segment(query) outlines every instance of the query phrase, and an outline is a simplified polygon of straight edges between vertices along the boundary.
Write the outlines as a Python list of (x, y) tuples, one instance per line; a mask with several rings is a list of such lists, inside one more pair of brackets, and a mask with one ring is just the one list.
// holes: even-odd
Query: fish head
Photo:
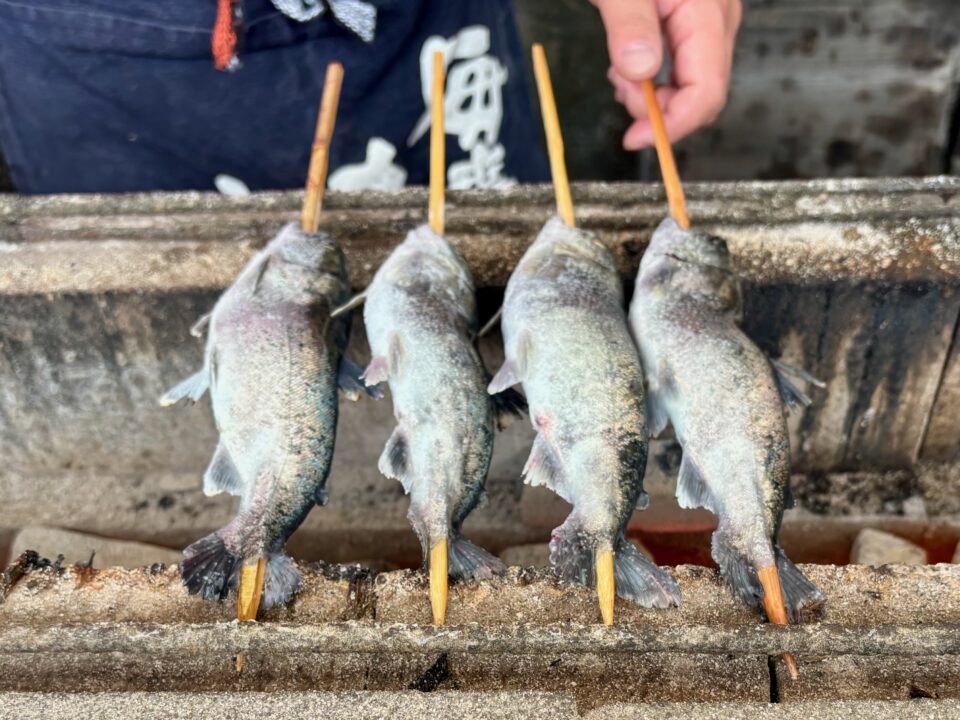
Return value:
[(558, 259), (600, 266), (604, 271), (616, 273), (617, 269), (612, 253), (594, 234), (566, 224), (557, 216), (553, 216), (546, 223), (526, 253), (525, 260), (541, 260)]
[(637, 286), (662, 297), (691, 296), (719, 309), (739, 311), (741, 300), (739, 282), (726, 241), (719, 237), (700, 232), (682, 229), (672, 218), (666, 218), (657, 229), (641, 261), (637, 281)]
[(339, 244), (333, 236), (322, 232), (305, 232), (295, 223), (290, 223), (268, 244), (263, 253), (263, 266), (257, 270), (256, 284), (258, 288), (266, 288), (279, 295), (306, 293), (311, 296), (326, 295), (333, 289), (338, 289), (346, 283), (346, 272), (343, 254)]
[(468, 265), (459, 251), (442, 235), (437, 233), (427, 225), (422, 225), (409, 232), (403, 242), (394, 251), (378, 273), (391, 284), (412, 293), (421, 293), (435, 296), (444, 303), (449, 303), (469, 319), (475, 314), (475, 292), (473, 280)]

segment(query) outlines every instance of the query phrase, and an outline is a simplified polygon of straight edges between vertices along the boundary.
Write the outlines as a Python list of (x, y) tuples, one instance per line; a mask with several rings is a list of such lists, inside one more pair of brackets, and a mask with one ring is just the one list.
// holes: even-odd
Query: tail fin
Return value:
[(680, 605), (680, 590), (675, 580), (658, 567), (625, 538), (621, 538), (616, 549), (614, 559), (614, 571), (617, 595), (645, 607), (665, 608)]
[(232, 589), (236, 587), (242, 558), (228, 550), (218, 533), (212, 533), (187, 547), (184, 551), (185, 558), (180, 564), (181, 580), (191, 594), (199, 594), (205, 601), (225, 600)]
[(551, 564), (556, 568), (563, 580), (570, 583), (591, 586), (595, 585), (595, 561), (593, 545), (570, 516), (564, 523), (553, 531), (549, 545), (549, 556)]
[(506, 571), (506, 566), (502, 561), (485, 550), (474, 544), (461, 535), (456, 535), (452, 540), (449, 547), (448, 567), (450, 576), (458, 579), (475, 580), (488, 579), (495, 575), (503, 575)]
[[(645, 607), (658, 607), (663, 608), (679, 604), (680, 599), (679, 588), (675, 581), (641, 553), (625, 538), (621, 537), (616, 546), (614, 565), (616, 595)], [(550, 544), (550, 560), (565, 581), (592, 587), (596, 584), (595, 559), (595, 541), (580, 529), (571, 516), (564, 524), (554, 530)]]
[(285, 553), (281, 551), (270, 555), (267, 562), (264, 585), (264, 591), (262, 604), (265, 609), (288, 602), (301, 588), (301, 574), (294, 561)]
[(789, 620), (791, 624), (799, 622), (802, 609), (818, 609), (826, 602), (826, 598), (818, 588), (812, 584), (793, 562), (786, 556), (780, 546), (775, 546), (775, 557)]
[(528, 410), (527, 400), (517, 389), (510, 387), (491, 396), (494, 404), (496, 415), (498, 429), (503, 430), (511, 424), (514, 419), (522, 417)]
[(745, 558), (732, 548), (723, 533), (719, 530), (714, 533), (712, 540), (712, 556), (719, 566), (721, 575), (734, 595), (739, 598), (748, 606), (755, 609), (762, 605), (763, 591), (756, 570)]

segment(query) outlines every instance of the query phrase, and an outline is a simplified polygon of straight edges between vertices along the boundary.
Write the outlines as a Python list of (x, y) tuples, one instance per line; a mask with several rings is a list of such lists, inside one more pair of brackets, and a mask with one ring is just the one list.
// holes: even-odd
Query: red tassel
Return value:
[(216, 17), (211, 40), (211, 45), (215, 68), (219, 70), (226, 70), (237, 62), (236, 52), (238, 40), (233, 20), (232, 0), (217, 0), (218, 4)]

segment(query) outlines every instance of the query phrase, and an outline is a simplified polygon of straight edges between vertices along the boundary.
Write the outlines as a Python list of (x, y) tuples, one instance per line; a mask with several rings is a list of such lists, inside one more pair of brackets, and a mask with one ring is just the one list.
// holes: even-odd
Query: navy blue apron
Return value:
[(253, 189), (302, 187), (326, 68), (331, 59), (343, 62), (345, 77), (331, 156), (330, 185), (343, 189), (425, 184), (428, 178), (429, 118), (425, 116), (423, 60), (435, 47), (444, 51), (448, 64), (447, 102), (448, 178), (451, 187), (484, 187), (548, 179), (539, 120), (532, 101), (510, 0), (372, 0), (377, 12), (375, 39), (368, 45), (328, 13), (304, 23), (287, 18), (268, 0), (244, 0), (245, 19), (240, 68), (234, 72), (216, 71), (211, 58), (211, 34), (217, 9), (215, 0), (0, 0), (0, 143), (18, 190), (25, 193), (142, 191), (211, 188), (217, 174), (234, 175)]

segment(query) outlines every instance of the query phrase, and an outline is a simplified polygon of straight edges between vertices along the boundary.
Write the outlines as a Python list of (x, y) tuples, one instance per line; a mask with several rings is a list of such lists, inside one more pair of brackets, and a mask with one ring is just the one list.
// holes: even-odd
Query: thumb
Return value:
[(607, 35), (608, 49), (612, 65), (619, 76), (628, 81), (638, 81), (655, 77), (661, 66), (663, 50), (660, 23), (655, 0), (592, 0), (600, 11)]

